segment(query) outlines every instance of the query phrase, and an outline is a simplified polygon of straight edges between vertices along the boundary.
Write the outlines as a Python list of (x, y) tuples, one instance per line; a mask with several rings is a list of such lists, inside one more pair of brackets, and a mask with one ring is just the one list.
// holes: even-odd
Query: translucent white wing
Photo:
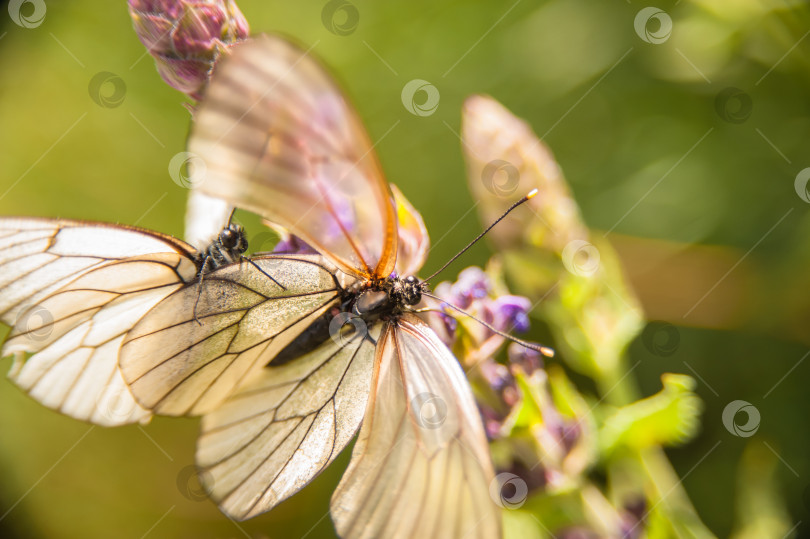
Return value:
[(373, 364), (375, 344), (382, 325), (376, 323), (369, 334), (359, 331), (339, 342), (328, 339), (314, 351), (276, 367), (266, 367), (256, 379), (228, 399), (220, 408), (204, 417), (197, 452), (197, 462), (203, 484), (222, 510), (234, 518), (245, 519), (269, 510), (302, 488), (334, 460), (357, 432), (365, 411)]
[[(150, 413), (137, 404), (125, 384), (118, 368), (119, 349), (125, 335), (150, 308), (184, 283), (180, 267), (185, 266), (185, 278), (194, 278), (196, 268), (190, 260), (175, 254), (165, 253), (112, 262), (90, 270), (21, 313), (21, 320), (12, 331), (3, 348), (3, 353), (15, 353), (16, 361), (9, 377), (39, 402), (72, 417), (107, 426), (119, 425), (149, 419)], [(25, 352), (36, 352), (29, 358), (24, 360)]]
[(406, 315), (387, 325), (378, 345), (371, 391), (366, 414), (349, 466), (332, 498), (331, 512), (338, 534), (344, 538), (406, 537), (445, 538), (478, 537), (490, 539), (501, 536), (499, 507), (489, 498), (489, 486), (494, 476), (481, 420), (467, 381), (457, 361), (428, 326), (414, 315)]
[(195, 188), (211, 196), (220, 198), (237, 207), (252, 211), (282, 226), (314, 247), (347, 273), (368, 278), (385, 278), (393, 271), (396, 255), (396, 216), (390, 194), (369, 139), (357, 115), (326, 71), (306, 52), (280, 37), (261, 35), (233, 47), (219, 62), (195, 117), (189, 142), (189, 151), (194, 155), (192, 177)]
[(191, 257), (192, 247), (172, 238), (143, 230), (104, 224), (73, 221), (23, 218), (0, 218), (0, 307), (3, 321), (13, 327), (2, 349), (2, 356), (13, 354), (16, 359), (9, 376), (20, 387), (41, 403), (72, 417), (107, 426), (147, 420), (151, 414), (138, 405), (125, 385), (117, 366), (119, 349), (125, 333), (157, 302), (197, 273)]
[(142, 255), (149, 255), (157, 253), (176, 253), (190, 258), (195, 249), (171, 237), (140, 229), (99, 223), (54, 219), (0, 217), (0, 321), (13, 326), (21, 310), (34, 304), (39, 300), (90, 269), (112, 261)]
[(185, 230), (184, 239), (198, 250), (203, 250), (215, 240), (223, 229), (229, 225), (234, 208), (223, 200), (209, 196), (199, 191), (192, 189), (189, 193), (185, 218)]
[(139, 403), (153, 412), (168, 415), (200, 415), (212, 411), (255, 371), (268, 364), (274, 356), (317, 318), (338, 298), (339, 287), (333, 270), (324, 265), (319, 257), (271, 255), (223, 267), (206, 275), (202, 286), (192, 283), (174, 292), (149, 311), (128, 334), (122, 347), (119, 365), (125, 380)]

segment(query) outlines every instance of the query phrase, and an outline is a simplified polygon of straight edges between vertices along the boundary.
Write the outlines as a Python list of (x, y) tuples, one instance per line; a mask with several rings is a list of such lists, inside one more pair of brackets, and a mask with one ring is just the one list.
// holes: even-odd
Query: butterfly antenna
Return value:
[(511, 206), (497, 219), (460, 251), (449, 260), (439, 269), (427, 278), (422, 280), (419, 284), (426, 284), (437, 275), (440, 273), (487, 234), (490, 230), (506, 217), (510, 213), (515, 209), (535, 196), (539, 190), (534, 189), (525, 196), (516, 202)]
[(536, 351), (549, 358), (554, 357), (555, 353), (553, 349), (526, 341), (499, 330), (490, 324), (482, 320), (446, 301), (430, 293), (422, 292), (423, 295), (438, 301), (461, 314), (470, 318), (478, 322), (498, 335), (516, 343), (526, 348)]

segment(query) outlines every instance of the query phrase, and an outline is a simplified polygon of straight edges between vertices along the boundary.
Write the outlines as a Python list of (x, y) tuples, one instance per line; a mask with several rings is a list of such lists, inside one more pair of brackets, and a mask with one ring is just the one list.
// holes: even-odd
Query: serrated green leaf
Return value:
[(699, 415), (702, 409), (702, 400), (694, 393), (695, 381), (690, 376), (679, 374), (664, 374), (662, 377), (663, 389), (657, 394), (617, 409), (607, 417), (600, 433), (600, 442), (603, 452), (607, 455), (620, 448), (629, 448), (637, 451), (656, 445), (672, 446), (686, 442), (696, 434), (699, 426)]

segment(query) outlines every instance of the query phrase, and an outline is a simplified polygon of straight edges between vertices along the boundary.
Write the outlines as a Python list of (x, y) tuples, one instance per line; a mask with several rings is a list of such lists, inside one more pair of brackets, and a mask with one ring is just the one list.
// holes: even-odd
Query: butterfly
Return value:
[(349, 465), (331, 499), (331, 516), (342, 537), (500, 537), (500, 511), (488, 494), (494, 474), (480, 415), (460, 364), (417, 311), (427, 286), (415, 276), (426, 258), (429, 242), (422, 218), (398, 190), (387, 184), (361, 120), (323, 67), (303, 50), (280, 37), (261, 35), (233, 47), (219, 63), (194, 118), (188, 147), (198, 164), (191, 183), (206, 196), (256, 213), (313, 246), (319, 255), (268, 255), (254, 259), (254, 265), (228, 265), (206, 274), (202, 289), (186, 283), (163, 298), (128, 332), (121, 347), (120, 369), (137, 402), (156, 414), (204, 416), (196, 455), (201, 481), (222, 510), (234, 519), (246, 519), (269, 510), (302, 488), (334, 460), (358, 432)]
[(106, 426), (149, 421), (151, 413), (136, 403), (118, 370), (118, 353), (125, 335), (145, 313), (178, 287), (195, 282), (207, 272), (239, 260), (246, 248), (244, 231), (236, 225), (227, 226), (201, 250), (169, 236), (139, 228), (93, 222), (4, 216), (0, 221), (0, 320), (12, 327), (2, 349), (2, 356), (13, 355), (15, 359), (9, 375), (13, 382), (42, 404), (75, 418)]

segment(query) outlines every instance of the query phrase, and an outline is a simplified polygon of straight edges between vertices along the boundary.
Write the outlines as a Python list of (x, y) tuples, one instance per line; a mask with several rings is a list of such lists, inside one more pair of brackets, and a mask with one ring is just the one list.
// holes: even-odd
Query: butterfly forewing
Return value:
[(377, 324), (368, 332), (359, 329), (352, 334), (328, 339), (314, 351), (278, 367), (267, 367), (248, 385), (232, 396), (218, 409), (204, 417), (197, 452), (197, 461), (203, 483), (221, 509), (234, 518), (245, 519), (269, 510), (302, 488), (335, 459), (356, 433), (364, 414), (373, 365), (375, 341), (382, 325)]
[(396, 256), (396, 217), (390, 193), (365, 130), (355, 112), (322, 67), (306, 52), (279, 37), (259, 36), (234, 47), (218, 66), (195, 118), (188, 149), (201, 160), (194, 172), (196, 188), (209, 195), (220, 198), (238, 207), (250, 210), (284, 227), (314, 247), (346, 272), (369, 278), (385, 277), (393, 270)]
[(191, 247), (175, 239), (143, 230), (103, 224), (62, 220), (3, 218), (0, 222), (0, 262), (3, 268), (0, 301), (4, 321), (13, 327), (3, 347), (3, 355), (14, 354), (15, 360), (10, 376), (15, 383), (43, 404), (70, 416), (108, 426), (147, 420), (151, 414), (137, 404), (125, 384), (118, 369), (119, 347), (127, 331), (154, 305), (185, 282), (194, 279), (196, 268), (191, 258)]
[(30, 306), (53, 291), (92, 268), (100, 266), (112, 261), (140, 255), (151, 255), (157, 253), (176, 253), (182, 256), (190, 256), (193, 248), (170, 237), (134, 228), (121, 227), (99, 223), (65, 220), (9, 217), (0, 219), (0, 321), (13, 326), (21, 310)]
[(371, 391), (366, 414), (349, 466), (332, 498), (331, 511), (338, 533), (343, 537), (474, 537), (489, 538), (500, 537), (500, 512), (487, 493), (494, 475), (480, 417), (469, 386), (457, 361), (428, 326), (414, 315), (407, 314), (388, 324), (379, 342)]
[(169, 415), (203, 414), (212, 411), (255, 371), (270, 362), (275, 355), (338, 299), (339, 288), (332, 269), (324, 265), (319, 257), (273, 255), (229, 265), (207, 274), (202, 285), (194, 283), (177, 290), (152, 309), (128, 334), (121, 351), (120, 366), (125, 380), (141, 405), (157, 413)]

